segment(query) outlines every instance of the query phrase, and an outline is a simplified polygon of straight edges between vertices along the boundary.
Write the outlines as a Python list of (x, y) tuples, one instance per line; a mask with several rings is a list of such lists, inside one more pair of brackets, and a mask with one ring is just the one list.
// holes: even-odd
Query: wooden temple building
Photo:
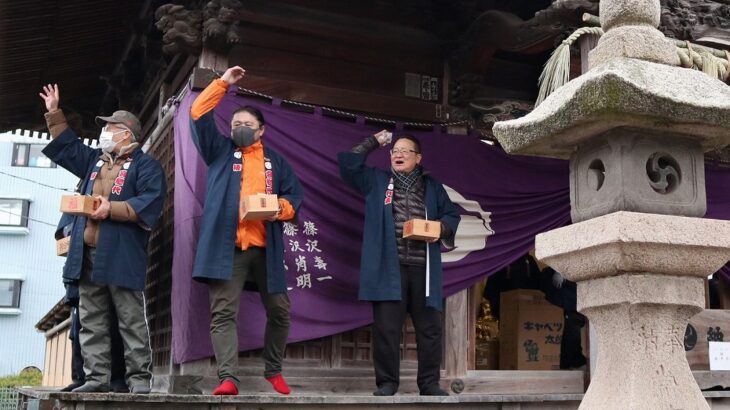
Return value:
[[(476, 129), (483, 139), (494, 142), (490, 127), (495, 121), (520, 116), (529, 111), (538, 95), (538, 78), (551, 52), (565, 37), (584, 24), (583, 13), (598, 15), (598, 0), (126, 0), (84, 0), (61, 2), (0, 0), (0, 131), (18, 129), (45, 130), (39, 89), (49, 81), (61, 85), (61, 104), (73, 127), (82, 137), (95, 138), (98, 132), (92, 118), (121, 108), (140, 114), (147, 150), (162, 163), (167, 175), (168, 197), (161, 220), (152, 235), (146, 296), (154, 359), (155, 389), (174, 399), (153, 395), (136, 404), (140, 409), (156, 401), (155, 408), (183, 408), (184, 395), (208, 393), (217, 382), (213, 358), (178, 364), (172, 359), (171, 281), (173, 238), (174, 149), (171, 101), (189, 84), (199, 90), (229, 66), (240, 65), (246, 69), (245, 88), (265, 95), (334, 109), (324, 114), (337, 117), (340, 110), (381, 118), (428, 124), (446, 124), (452, 134)], [(298, 403), (307, 408), (335, 407), (339, 404), (322, 397), (345, 397), (340, 405), (376, 406), (390, 404), (407, 408), (421, 404), (498, 409), (576, 409), (589, 380), (589, 370), (477, 370), (477, 327), (483, 290), (478, 284), (446, 299), (444, 314), (445, 348), (442, 386), (451, 388), (452, 398), (419, 400), (415, 383), (415, 338), (409, 325), (404, 330), (402, 353), (404, 373), (399, 398), (374, 403), (368, 398), (361, 403), (351, 396), (369, 397), (373, 384), (369, 327), (289, 345), (285, 359), (286, 376), (295, 391), (305, 396)], [(730, 51), (730, 4), (721, 0), (663, 0), (662, 30), (667, 36)], [(240, 353), (243, 399), (225, 402), (197, 399), (196, 408), (281, 408), (297, 404), (297, 399), (269, 396), (257, 351)], [(80, 397), (67, 399), (47, 391), (25, 391), (30, 400), (65, 402), (66, 408), (93, 408), (94, 400)], [(38, 326), (50, 337), (64, 338), (64, 307), (59, 303)], [(572, 48), (571, 76), (579, 76), (588, 41)], [(708, 381), (700, 387), (712, 387), (717, 379), (707, 371), (697, 377)], [(730, 408), (730, 402), (716, 394), (717, 408)], [(725, 152), (711, 154), (722, 161), (730, 157)], [(62, 376), (47, 383), (61, 386)], [(119, 406), (135, 404), (120, 399)]]

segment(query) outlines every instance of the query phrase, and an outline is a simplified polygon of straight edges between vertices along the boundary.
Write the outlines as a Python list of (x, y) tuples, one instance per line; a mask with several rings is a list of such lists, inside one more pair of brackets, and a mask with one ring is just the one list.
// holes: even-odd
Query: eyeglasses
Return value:
[(411, 154), (412, 153), (417, 153), (419, 152), (411, 149), (392, 149), (389, 151), (391, 156), (394, 155), (400, 154), (406, 156)]

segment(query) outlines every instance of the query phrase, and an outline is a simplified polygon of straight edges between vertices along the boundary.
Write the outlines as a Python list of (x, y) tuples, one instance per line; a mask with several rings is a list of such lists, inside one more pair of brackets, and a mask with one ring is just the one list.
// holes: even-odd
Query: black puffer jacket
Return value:
[(411, 187), (409, 191), (395, 183), (393, 203), (393, 213), (395, 228), (395, 232), (400, 262), (400, 264), (426, 266), (426, 242), (418, 240), (409, 240), (403, 238), (403, 226), (405, 221), (412, 219), (426, 219), (425, 204), (425, 184), (422, 176)]

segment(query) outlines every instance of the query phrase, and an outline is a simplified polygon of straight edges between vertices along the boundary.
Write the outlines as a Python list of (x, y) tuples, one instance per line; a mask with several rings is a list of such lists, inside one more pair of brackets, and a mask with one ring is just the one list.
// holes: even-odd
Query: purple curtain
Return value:
[[(705, 218), (715, 219), (730, 220), (730, 168), (726, 167), (722, 167), (717, 164), (709, 163), (705, 163), (705, 169), (707, 204), (707, 210)], [(730, 262), (719, 270), (719, 273), (726, 281), (730, 281)]]
[[(230, 132), (229, 119), (236, 108), (249, 104), (260, 109), (267, 120), (264, 143), (284, 156), (294, 169), (305, 191), (305, 199), (296, 223), (285, 227), (286, 262), (292, 307), (290, 342), (312, 339), (350, 330), (372, 323), (371, 304), (357, 300), (357, 293), (364, 200), (341, 181), (335, 156), (383, 127), (367, 124), (361, 117), (352, 122), (325, 117), (318, 109), (312, 114), (284, 109), (276, 99), (271, 103), (228, 94), (215, 111), (218, 128), (224, 135)], [(424, 167), (446, 185), (452, 199), (462, 211), (462, 222), (457, 233), (456, 249), (443, 254), (445, 293), (450, 295), (497, 271), (534, 247), (534, 235), (569, 223), (570, 213), (567, 161), (507, 155), (499, 148), (487, 145), (474, 136), (450, 135), (437, 131), (429, 132), (405, 130), (422, 142)], [(174, 360), (178, 363), (213, 356), (209, 333), (210, 316), (206, 285), (192, 281), (191, 276), (205, 193), (206, 169), (190, 138), (189, 109), (197, 93), (189, 93), (181, 103), (175, 117), (175, 208), (172, 307)], [(239, 349), (243, 351), (262, 347), (265, 315), (257, 293), (243, 292), (238, 325)], [(729, 187), (728, 170), (708, 166), (708, 217), (728, 219)], [(379, 149), (368, 158), (371, 165), (385, 168), (389, 166), (387, 149)]]

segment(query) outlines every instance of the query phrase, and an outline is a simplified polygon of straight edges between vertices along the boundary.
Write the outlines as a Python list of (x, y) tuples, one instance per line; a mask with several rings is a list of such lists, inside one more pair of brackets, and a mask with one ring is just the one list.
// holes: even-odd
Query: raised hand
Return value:
[(58, 107), (60, 97), (59, 96), (59, 89), (57, 84), (49, 84), (43, 87), (43, 92), (39, 93), (40, 97), (44, 100), (47, 111), (52, 111), (57, 109)]
[(564, 278), (559, 272), (555, 271), (552, 277), (552, 283), (555, 288), (561, 288), (563, 284), (565, 279)]
[(391, 133), (386, 130), (381, 130), (381, 131), (373, 135), (381, 146), (384, 146), (390, 143), (392, 139), (392, 133)]
[(234, 84), (243, 78), (245, 74), (245, 70), (239, 66), (235, 66), (227, 69), (221, 77), (221, 79), (225, 81), (230, 85)]

